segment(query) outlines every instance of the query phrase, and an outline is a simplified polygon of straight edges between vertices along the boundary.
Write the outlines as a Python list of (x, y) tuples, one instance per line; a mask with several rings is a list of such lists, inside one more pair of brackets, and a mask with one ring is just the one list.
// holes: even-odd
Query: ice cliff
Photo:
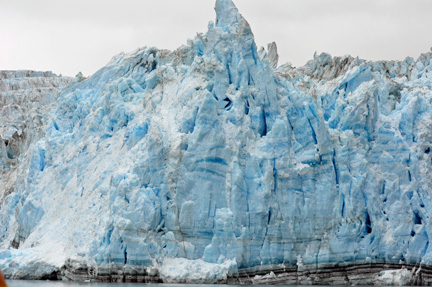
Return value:
[[(3, 203), (3, 199), (9, 194), (14, 193), (14, 186), (19, 176), (18, 170), (20, 166), (24, 167), (22, 156), (26, 154), (27, 149), (44, 134), (44, 125), (46, 124), (48, 112), (54, 104), (61, 88), (65, 86), (73, 80), (72, 78), (58, 76), (50, 72), (20, 71), (0, 71), (0, 179), (0, 203)], [(4, 226), (0, 226), (2, 237), (4, 234)], [(3, 212), (4, 207), (0, 206)]]
[(1, 75), (0, 208), (0, 267), (7, 276), (15, 278), (52, 278), (80, 280), (157, 282), (236, 283), (383, 283), (388, 278), (405, 278), (404, 284), (432, 284), (431, 214), (432, 162), (432, 53), (423, 54), (416, 60), (373, 62), (345, 56), (317, 55), (303, 67), (277, 66), (278, 55), (275, 43), (258, 50), (250, 27), (230, 0), (216, 0), (216, 22), (209, 22), (208, 30), (174, 51), (145, 48), (116, 56), (104, 67), (87, 79), (68, 79), (46, 75), (35, 79)]

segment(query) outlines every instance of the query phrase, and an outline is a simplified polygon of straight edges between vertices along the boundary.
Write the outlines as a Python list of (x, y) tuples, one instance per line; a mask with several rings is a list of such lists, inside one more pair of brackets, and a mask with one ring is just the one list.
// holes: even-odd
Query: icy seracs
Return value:
[[(0, 153), (0, 269), (11, 278), (50, 278), (85, 280), (156, 282), (309, 283), (376, 283), (432, 284), (432, 251), (428, 244), (431, 233), (432, 141), (432, 70), (431, 53), (423, 54), (416, 60), (372, 62), (350, 57), (332, 57), (327, 54), (317, 55), (303, 67), (294, 68), (288, 64), (277, 67), (278, 58), (275, 43), (258, 51), (250, 27), (230, 0), (217, 0), (216, 5), (217, 20), (207, 30), (173, 52), (148, 47), (115, 56), (106, 66), (87, 79), (58, 79), (66, 86), (52, 105), (30, 107), (36, 114), (25, 119), (30, 122), (41, 121), (28, 130), (26, 141), (14, 139), (14, 110), (35, 104), (25, 97), (12, 105), (3, 105), (1, 117), (10, 127), (1, 130)], [(3, 103), (10, 101), (11, 90), (22, 81), (0, 82)], [(52, 103), (55, 98), (41, 90), (40, 98)], [(11, 144), (20, 152), (10, 159)], [(33, 90), (38, 84), (28, 80), (27, 85)]]

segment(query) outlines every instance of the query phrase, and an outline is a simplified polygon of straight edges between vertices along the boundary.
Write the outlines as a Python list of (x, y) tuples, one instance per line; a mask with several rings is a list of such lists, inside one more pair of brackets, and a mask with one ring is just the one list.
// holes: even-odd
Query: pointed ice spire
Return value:
[(236, 24), (240, 24), (239, 26), (243, 28), (243, 32), (245, 29), (250, 31), (250, 27), (248, 23), (239, 12), (232, 0), (217, 0), (215, 5), (216, 15), (216, 26), (222, 27), (222, 28)]
[(274, 42), (267, 44), (268, 48), (268, 52), (266, 58), (272, 68), (277, 68), (277, 64), (278, 62), (279, 56), (277, 52), (277, 46), (275, 42)]
[(234, 23), (238, 23), (239, 17), (243, 17), (239, 14), (238, 10), (232, 1), (233, 0), (217, 0), (216, 3), (215, 7), (216, 13), (216, 25), (222, 27), (228, 26)]

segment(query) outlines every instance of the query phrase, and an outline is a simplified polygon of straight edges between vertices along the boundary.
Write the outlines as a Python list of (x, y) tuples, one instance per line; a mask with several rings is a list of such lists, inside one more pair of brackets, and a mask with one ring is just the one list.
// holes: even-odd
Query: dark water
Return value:
[[(145, 284), (137, 283), (96, 283), (74, 282), (52, 281), (30, 280), (7, 280), (8, 286), (13, 287), (74, 287), (78, 286), (105, 287), (112, 287), (116, 286), (129, 287), (182, 287), (227, 287), (240, 286), (238, 285), (215, 285), (193, 284), (153, 284), (149, 283)], [(248, 285), (241, 285), (241, 287), (249, 287)], [(250, 287), (257, 287), (256, 285)]]
[[(224, 287), (237, 286), (235, 285), (214, 285), (192, 284), (153, 284), (149, 283), (145, 284), (141, 283), (92, 283), (78, 282), (56, 281), (28, 280), (7, 280), (8, 286), (13, 287), (49, 287), (74, 287), (78, 286), (105, 287), (112, 287), (116, 286), (129, 287), (182, 287)], [(247, 287), (247, 285), (242, 285), (242, 287)]]
[[(233, 285), (220, 285), (184, 284), (154, 284), (146, 283), (148, 284), (134, 283), (92, 283), (78, 282), (56, 281), (29, 280), (7, 280), (8, 286), (13, 287), (74, 287), (78, 286), (105, 287), (112, 287), (116, 286), (129, 287), (182, 287), (214, 287), (224, 287), (235, 286)], [(241, 287), (247, 287), (246, 286)]]
[[(74, 282), (53, 281), (29, 280), (8, 280), (7, 282), (8, 286), (13, 287), (65, 287), (80, 287), (84, 286), (95, 287), (112, 287), (116, 286), (127, 287), (188, 287), (268, 287), (272, 285), (237, 285), (203, 284), (155, 284), (149, 283), (145, 284), (141, 283), (96, 283)], [(318, 285), (310, 286), (308, 287), (330, 287), (328, 286)], [(309, 285), (305, 285), (299, 286), (291, 285), (290, 287), (307, 287)], [(355, 287), (370, 287), (368, 286), (363, 286), (359, 285)]]

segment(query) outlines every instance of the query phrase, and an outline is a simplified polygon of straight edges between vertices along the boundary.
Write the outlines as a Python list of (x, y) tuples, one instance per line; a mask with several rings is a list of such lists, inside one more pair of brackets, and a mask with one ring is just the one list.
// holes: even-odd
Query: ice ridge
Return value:
[(0, 91), (3, 123), (0, 144), (0, 267), (9, 278), (24, 278), (145, 282), (367, 284), (384, 282), (427, 285), (432, 283), (432, 253), (430, 246), (432, 167), (432, 68), (431, 53), (425, 53), (415, 60), (373, 62), (347, 56), (333, 57), (325, 53), (317, 55), (303, 67), (279, 66), (276, 43), (258, 50), (250, 26), (230, 0), (216, 0), (216, 23), (210, 23), (208, 30), (174, 51), (146, 47), (117, 55), (104, 67), (88, 78), (72, 79), (37, 73), (34, 79), (23, 72), (0, 72)]

